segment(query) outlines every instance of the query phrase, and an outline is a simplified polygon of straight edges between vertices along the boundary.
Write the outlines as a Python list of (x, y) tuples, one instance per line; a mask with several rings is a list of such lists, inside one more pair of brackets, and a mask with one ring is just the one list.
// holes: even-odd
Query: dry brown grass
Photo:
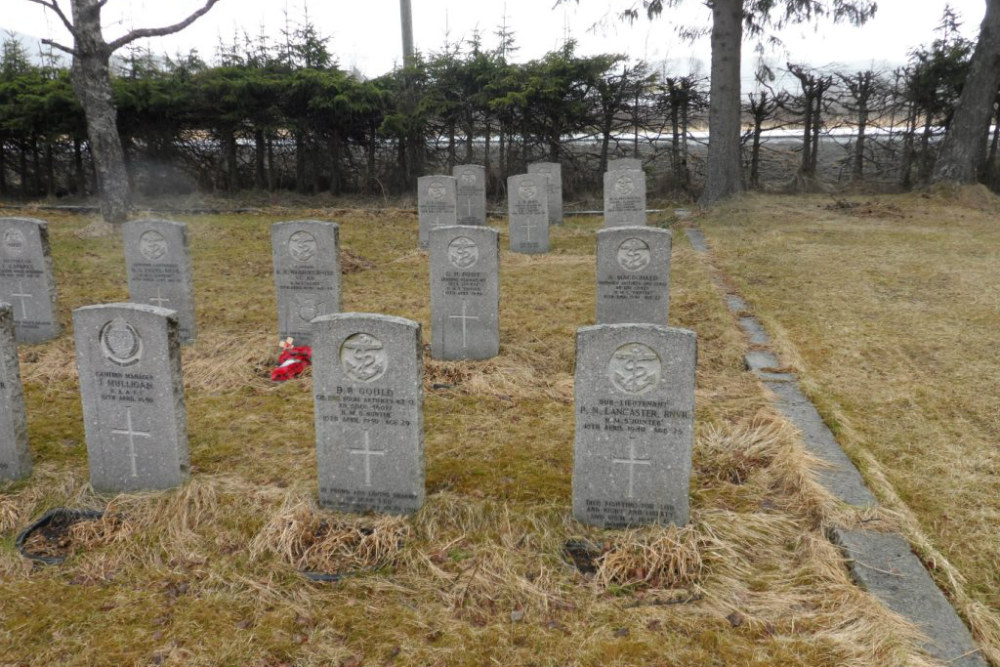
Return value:
[(1000, 325), (1000, 229), (995, 223), (1000, 201), (983, 188), (945, 186), (923, 193), (881, 197), (847, 206), (831, 206), (829, 198), (776, 198), (748, 197), (701, 220), (714, 246), (716, 260), (732, 278), (737, 289), (751, 301), (785, 359), (804, 375), (804, 385), (868, 479), (896, 525), (902, 529), (969, 622), (991, 660), (1000, 662), (1000, 463), (995, 446), (1000, 439), (1000, 359), (995, 346)]
[[(251, 665), (470, 664), (653, 665), (676, 664), (929, 665), (913, 630), (849, 582), (839, 552), (822, 537), (827, 523), (866, 520), (838, 506), (816, 486), (795, 431), (775, 416), (761, 387), (741, 367), (744, 343), (704, 262), (678, 235), (675, 241), (671, 322), (699, 333), (696, 440), (691, 525), (605, 532), (571, 519), (573, 332), (593, 320), (595, 218), (572, 219), (554, 233), (551, 257), (502, 256), (501, 356), (486, 362), (425, 362), (428, 503), (411, 519), (348, 516), (317, 509), (310, 378), (275, 386), (264, 379), (277, 356), (267, 227), (276, 220), (310, 217), (338, 220), (352, 269), (344, 275), (345, 309), (399, 314), (429, 326), (426, 260), (416, 249), (416, 217), (391, 211), (378, 214), (341, 207), (337, 210), (281, 210), (236, 216), (189, 216), (200, 338), (183, 352), (193, 477), (184, 487), (168, 492), (101, 497), (90, 490), (69, 328), (72, 307), (127, 298), (120, 240), (76, 235), (89, 221), (65, 215), (49, 216), (66, 334), (54, 342), (21, 350), (35, 472), (30, 480), (0, 488), (0, 664), (232, 664)], [(15, 531), (51, 507), (106, 508), (105, 519), (73, 526), (73, 554), (59, 567), (30, 566), (11, 547)], [(599, 545), (593, 573), (578, 571), (564, 551), (568, 542)], [(313, 582), (300, 571), (352, 574), (337, 582)]]

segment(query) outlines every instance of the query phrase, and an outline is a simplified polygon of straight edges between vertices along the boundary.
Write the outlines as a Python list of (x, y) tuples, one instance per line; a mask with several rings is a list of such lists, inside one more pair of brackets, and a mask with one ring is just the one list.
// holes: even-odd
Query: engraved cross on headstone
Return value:
[(461, 320), (462, 328), (462, 344), (463, 348), (467, 347), (467, 320), (479, 320), (479, 316), (471, 316), (467, 315), (467, 301), (463, 299), (462, 304), (462, 315), (453, 315), (449, 316), (449, 319), (457, 319)]
[(170, 303), (170, 299), (162, 297), (162, 288), (158, 286), (157, 289), (157, 293), (155, 297), (152, 297), (148, 300), (155, 305), (163, 308), (165, 303), (168, 304)]
[(22, 310), (22, 319), (26, 319), (27, 315), (25, 301), (26, 298), (33, 298), (32, 294), (25, 293), (23, 286), (23, 281), (18, 281), (18, 292), (11, 293), (11, 298), (18, 298), (20, 302)]
[(371, 456), (386, 456), (385, 450), (375, 450), (371, 449), (370, 434), (367, 429), (364, 433), (364, 448), (360, 449), (348, 449), (348, 452), (353, 455), (356, 454), (363, 455), (365, 460), (365, 487), (371, 487)]
[(532, 235), (532, 230), (536, 228), (537, 226), (534, 221), (529, 219), (529, 220), (523, 223), (523, 228), (526, 232), (526, 242), (533, 242)]
[(651, 465), (651, 459), (641, 459), (636, 457), (635, 444), (635, 436), (630, 436), (629, 441), (629, 453), (628, 458), (613, 458), (612, 462), (616, 464), (623, 464), (628, 465), (629, 471), (627, 494), (626, 498), (634, 498), (634, 487), (635, 465)]
[(132, 478), (138, 476), (136, 460), (137, 456), (135, 445), (135, 437), (152, 438), (151, 433), (147, 432), (136, 431), (133, 426), (131, 412), (131, 408), (126, 408), (126, 429), (111, 429), (112, 435), (124, 435), (128, 437), (130, 453), (131, 473)]

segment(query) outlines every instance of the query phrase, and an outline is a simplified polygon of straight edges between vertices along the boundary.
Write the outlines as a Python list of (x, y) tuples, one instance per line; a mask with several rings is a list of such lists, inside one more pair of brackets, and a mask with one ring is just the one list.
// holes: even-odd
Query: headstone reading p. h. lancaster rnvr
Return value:
[(597, 261), (596, 324), (635, 323), (667, 324), (669, 309), (669, 281), (672, 233), (668, 230), (649, 227), (617, 227), (597, 231)]
[(167, 220), (137, 220), (124, 223), (122, 227), (130, 298), (131, 302), (151, 305), (176, 311), (180, 327), (181, 343), (194, 342), (196, 335), (196, 328), (192, 281), (192, 275), (186, 224)]
[(12, 308), (10, 304), (0, 302), (0, 480), (14, 480), (26, 477), (31, 473), (31, 460), (28, 445), (26, 413), (19, 370), (19, 365)]
[(619, 171), (604, 173), (604, 227), (631, 226), (646, 226), (646, 185), (644, 172), (638, 171)]
[(56, 289), (53, 274), (53, 265), (49, 247), (48, 228), (46, 221), (28, 218), (0, 218), (0, 299), (12, 304), (17, 342), (25, 343), (39, 343), (57, 337), (61, 331), (56, 300)]
[(522, 174), (508, 177), (508, 209), (510, 248), (512, 252), (531, 254), (546, 253), (549, 249), (548, 177), (544, 174)]
[(421, 248), (427, 248), (429, 240), (430, 231), (438, 227), (456, 225), (458, 220), (457, 186), (456, 178), (445, 175), (430, 175), (418, 178), (418, 192), (419, 244)]
[(464, 225), (486, 225), (486, 180), (485, 167), (481, 165), (456, 165), (451, 172), (456, 181), (457, 195), (457, 220), (455, 224)]
[(422, 506), (425, 496), (425, 470), (423, 428), (422, 354), (420, 324), (402, 318), (362, 313), (345, 313), (317, 318), (313, 376), (320, 505), (342, 511), (411, 514)]
[(77, 308), (73, 314), (77, 364), (85, 427), (91, 484), (101, 492), (125, 492), (146, 489), (165, 489), (177, 486), (185, 480), (189, 471), (186, 418), (179, 338), (179, 326), (175, 311), (141, 304), (120, 303)]
[(617, 324), (582, 327), (577, 333), (575, 384), (575, 429), (573, 482), (573, 512), (578, 521), (604, 527), (620, 527), (656, 523), (686, 524), (689, 516), (689, 493), (693, 440), (696, 348), (696, 334), (687, 330), (648, 324)]
[(312, 345), (312, 320), (317, 316), (336, 313), (341, 310), (341, 284), (339, 250), (339, 227), (336, 223), (308, 220), (277, 222), (271, 228), (271, 235), (275, 283), (277, 292), (279, 334), (281, 338), (292, 337), (296, 345)]
[(540, 162), (528, 164), (526, 173), (533, 174), (543, 174), (549, 177), (548, 186), (548, 197), (549, 219), (550, 225), (561, 225), (563, 221), (563, 193), (561, 164), (557, 162)]
[(499, 354), (499, 232), (488, 227), (453, 226), (439, 228), (431, 232), (430, 251), (431, 333), (431, 355), (437, 359), (489, 359)]

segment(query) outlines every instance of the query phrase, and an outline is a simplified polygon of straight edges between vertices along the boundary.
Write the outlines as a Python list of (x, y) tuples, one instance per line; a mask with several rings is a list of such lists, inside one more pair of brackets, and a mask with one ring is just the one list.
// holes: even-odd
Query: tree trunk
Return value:
[(254, 133), (255, 147), (255, 188), (263, 191), (266, 187), (266, 175), (265, 162), (266, 144), (264, 132), (260, 129), (256, 129)]
[(986, 145), (985, 137), (1000, 81), (1000, 0), (987, 0), (986, 13), (981, 25), (979, 38), (970, 63), (970, 70), (962, 89), (958, 104), (944, 140), (931, 177), (932, 182), (949, 180), (964, 183), (975, 183), (985, 159)]
[(5, 196), (8, 194), (7, 190), (6, 167), (6, 143), (3, 137), (0, 137), (0, 196)]
[(862, 103), (858, 110), (858, 136), (855, 146), (853, 166), (852, 174), (854, 179), (859, 180), (863, 178), (864, 156), (867, 123), (868, 119), (868, 109), (866, 103)]
[(740, 64), (742, 41), (742, 0), (715, 0), (712, 7), (713, 15), (711, 38), (711, 72), (709, 118), (709, 129), (710, 133), (707, 158), (706, 183), (698, 204), (704, 206), (711, 205), (742, 190), (740, 144)]
[(234, 129), (230, 128), (223, 128), (223, 143), (226, 177), (226, 184), (228, 193), (236, 193), (240, 188), (237, 154), (237, 143)]

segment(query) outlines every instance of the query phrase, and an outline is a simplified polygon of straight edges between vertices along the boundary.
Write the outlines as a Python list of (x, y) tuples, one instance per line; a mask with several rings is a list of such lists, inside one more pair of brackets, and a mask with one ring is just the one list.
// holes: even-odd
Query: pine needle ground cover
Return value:
[[(571, 218), (553, 231), (552, 252), (544, 256), (501, 255), (501, 355), (486, 362), (441, 362), (425, 357), (427, 504), (413, 519), (339, 514), (317, 509), (311, 379), (272, 384), (267, 376), (279, 352), (268, 228), (278, 220), (313, 218), (341, 223), (344, 309), (404, 316), (419, 321), (429, 342), (429, 296), (427, 256), (416, 249), (416, 216), (398, 209), (373, 212), (324, 209), (188, 217), (200, 338), (183, 352), (192, 478), (176, 491), (103, 497), (90, 490), (70, 323), (72, 308), (128, 298), (121, 240), (81, 236), (90, 219), (47, 213), (65, 335), (49, 343), (20, 349), (35, 470), (30, 480), (0, 487), (0, 664), (235, 665), (709, 665), (926, 665), (915, 631), (849, 582), (840, 555), (823, 536), (830, 523), (894, 527), (898, 518), (885, 512), (859, 516), (838, 506), (811, 481), (815, 462), (803, 453), (795, 431), (775, 414), (761, 386), (742, 367), (746, 344), (711, 277), (708, 264), (677, 233), (673, 258), (671, 323), (697, 331), (699, 341), (696, 437), (690, 525), (613, 531), (587, 527), (571, 519), (574, 331), (594, 321), (595, 218)], [(35, 564), (19, 556), (13, 542), (20, 528), (54, 507), (104, 510), (104, 518), (69, 525), (53, 545), (66, 559), (60, 566)]]
[(859, 464), (881, 503), (897, 513), (903, 529), (995, 663), (1000, 655), (1000, 410), (1000, 200), (980, 187), (845, 201), (827, 197), (793, 198), (749, 197), (698, 220), (711, 241), (716, 262), (754, 309), (776, 342), (783, 360), (799, 372), (809, 393), (849, 454)]

